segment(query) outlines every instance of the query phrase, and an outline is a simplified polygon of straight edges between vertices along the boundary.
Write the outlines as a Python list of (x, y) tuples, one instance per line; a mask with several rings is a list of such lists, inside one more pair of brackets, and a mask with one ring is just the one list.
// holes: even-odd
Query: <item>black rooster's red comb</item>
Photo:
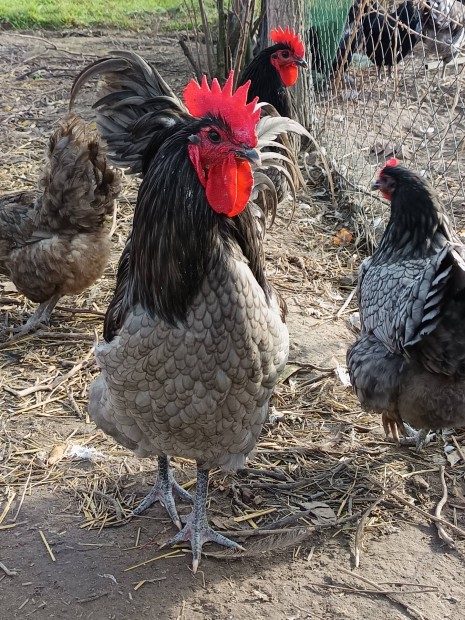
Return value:
[(390, 158), (386, 163), (385, 167), (395, 167), (399, 165), (399, 162), (397, 158)]
[(281, 27), (273, 29), (270, 33), (270, 39), (275, 43), (281, 43), (287, 45), (292, 51), (294, 55), (300, 58), (304, 58), (305, 54), (305, 48), (300, 36), (296, 34), (295, 29), (290, 29), (288, 25), (284, 31)]
[(200, 118), (209, 114), (218, 115), (225, 119), (235, 133), (236, 137), (250, 146), (255, 147), (257, 140), (256, 133), (256, 127), (260, 117), (260, 109), (257, 105), (258, 101), (257, 97), (247, 104), (247, 95), (250, 84), (250, 80), (238, 88), (233, 93), (233, 83), (234, 71), (231, 70), (228, 78), (222, 89), (216, 78), (212, 80), (211, 88), (208, 84), (207, 77), (203, 75), (201, 86), (193, 78), (186, 87), (183, 94), (185, 103), (188, 110), (193, 116)]

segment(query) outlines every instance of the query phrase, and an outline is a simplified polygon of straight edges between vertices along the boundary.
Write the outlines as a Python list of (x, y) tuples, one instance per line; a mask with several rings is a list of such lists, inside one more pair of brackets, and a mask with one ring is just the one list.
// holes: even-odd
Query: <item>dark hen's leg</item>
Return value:
[(400, 443), (399, 430), (405, 437), (406, 433), (405, 428), (403, 423), (400, 417), (397, 413), (388, 413), (386, 412), (382, 414), (382, 422), (386, 437), (389, 437), (390, 433), (392, 433), (393, 439), (398, 443)]
[(229, 539), (214, 531), (208, 524), (206, 514), (206, 503), (208, 488), (209, 471), (197, 468), (197, 483), (193, 509), (191, 513), (187, 518), (186, 524), (181, 531), (163, 545), (163, 547), (180, 543), (186, 541), (190, 541), (193, 556), (192, 571), (196, 572), (200, 561), (203, 543), (210, 541), (242, 552), (245, 549), (237, 543)]
[(434, 432), (430, 433), (428, 428), (424, 428), (418, 431), (414, 429), (407, 424), (404, 425), (406, 432), (406, 437), (400, 440), (401, 445), (415, 445), (417, 452), (419, 452), (428, 445), (431, 441), (435, 439), (436, 435)]
[(168, 457), (158, 457), (158, 474), (155, 484), (152, 489), (137, 508), (133, 510), (133, 515), (139, 515), (143, 512), (155, 502), (158, 501), (164, 506), (173, 522), (179, 530), (182, 526), (181, 521), (176, 508), (173, 495), (173, 489), (180, 498), (192, 504), (193, 500), (190, 494), (175, 481), (174, 476), (170, 468)]

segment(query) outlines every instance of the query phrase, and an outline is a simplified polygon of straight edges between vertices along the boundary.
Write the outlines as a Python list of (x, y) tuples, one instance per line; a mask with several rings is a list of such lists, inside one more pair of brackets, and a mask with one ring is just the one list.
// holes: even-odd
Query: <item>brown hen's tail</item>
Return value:
[(83, 120), (74, 113), (70, 113), (60, 122), (59, 126), (51, 136), (46, 154), (46, 159), (40, 179), (40, 185), (43, 191), (37, 202), (36, 209), (37, 215), (36, 226), (47, 230), (63, 232), (65, 230), (82, 232), (94, 231), (102, 226), (105, 216), (113, 214), (115, 199), (120, 191), (121, 173), (109, 167), (105, 150), (96, 131), (91, 131)]

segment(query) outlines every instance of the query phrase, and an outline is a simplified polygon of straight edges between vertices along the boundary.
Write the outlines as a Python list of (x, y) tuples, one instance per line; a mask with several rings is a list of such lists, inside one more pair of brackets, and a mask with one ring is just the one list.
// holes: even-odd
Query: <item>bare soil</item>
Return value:
[[(227, 476), (217, 471), (212, 477), (209, 514), (218, 530), (268, 529), (285, 516), (292, 519), (281, 525), (282, 537), (247, 536), (241, 539), (250, 552), (239, 559), (205, 557), (196, 576), (190, 570), (190, 556), (181, 552), (134, 567), (173, 550), (158, 550), (174, 531), (161, 506), (153, 506), (142, 518), (126, 518), (154, 480), (155, 463), (139, 460), (107, 438), (86, 417), (87, 388), (96, 372), (90, 354), (95, 334), (101, 334), (102, 316), (112, 291), (117, 261), (129, 229), (137, 190), (137, 180), (127, 179), (119, 207), (112, 262), (101, 281), (79, 298), (66, 299), (54, 314), (49, 330), (0, 351), (1, 382), (0, 403), (0, 618), (69, 618), (135, 620), (142, 617), (172, 620), (245, 620), (251, 618), (273, 620), (416, 619), (465, 619), (464, 570), (465, 541), (449, 529), (456, 548), (445, 545), (432, 522), (388, 492), (392, 490), (413, 506), (432, 514), (442, 494), (438, 466), (445, 464), (448, 499), (441, 515), (465, 530), (464, 463), (460, 460), (452, 467), (436, 443), (419, 455), (384, 438), (378, 417), (361, 412), (355, 399), (333, 371), (337, 363), (344, 365), (346, 348), (355, 337), (348, 324), (356, 303), (343, 306), (354, 287), (354, 273), (360, 260), (353, 245), (338, 245), (333, 236), (342, 227), (351, 227), (335, 206), (316, 198), (322, 187), (309, 187), (289, 226), (290, 207), (282, 209), (268, 234), (266, 254), (268, 275), (288, 301), (293, 374), (277, 387), (274, 403), (279, 418), (265, 428), (250, 467), (258, 471)], [(77, 71), (95, 57), (115, 48), (133, 49), (156, 63), (161, 73), (178, 93), (190, 74), (175, 39), (155, 34), (69, 32), (66, 37), (51, 33), (0, 33), (0, 132), (3, 155), (0, 188), (3, 193), (35, 186), (45, 144), (54, 122), (66, 112), (70, 85)], [(33, 307), (4, 278), (0, 284), (2, 324), (19, 324)], [(175, 461), (176, 477), (189, 488), (196, 473), (191, 463)], [(363, 542), (358, 545), (355, 532), (364, 513)], [(240, 521), (241, 516), (270, 508), (271, 512)], [(360, 552), (360, 568), (353, 568), (356, 546)], [(82, 109), (92, 117), (83, 96)], [(338, 523), (329, 528), (325, 518)]]

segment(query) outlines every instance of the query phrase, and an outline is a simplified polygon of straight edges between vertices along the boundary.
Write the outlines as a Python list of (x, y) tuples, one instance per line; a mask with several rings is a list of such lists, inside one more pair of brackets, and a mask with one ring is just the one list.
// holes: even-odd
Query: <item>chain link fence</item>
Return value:
[(359, 241), (371, 250), (382, 233), (386, 219), (386, 204), (369, 190), (378, 169), (391, 157), (399, 158), (401, 164), (423, 173), (437, 190), (458, 228), (465, 227), (465, 152), (464, 43), (465, 5), (454, 0), (410, 0), (396, 4), (378, 3), (368, 0), (307, 0), (305, 17), (307, 44), (311, 56), (314, 96), (313, 131), (326, 150), (333, 169), (333, 178), (347, 204), (351, 207)]

